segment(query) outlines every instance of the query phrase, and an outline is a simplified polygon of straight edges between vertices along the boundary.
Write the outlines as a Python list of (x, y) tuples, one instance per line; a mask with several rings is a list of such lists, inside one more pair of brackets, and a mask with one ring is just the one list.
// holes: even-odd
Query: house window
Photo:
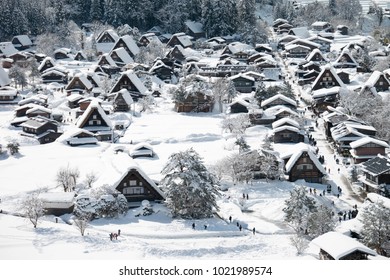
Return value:
[(97, 115), (93, 115), (92, 117), (95, 121), (97, 119)]
[(140, 195), (145, 193), (145, 189), (142, 187), (128, 187), (123, 189), (123, 194), (126, 195)]
[(311, 164), (300, 164), (302, 165), (298, 165), (297, 168), (299, 170), (311, 170), (313, 169), (313, 165)]
[(130, 186), (137, 186), (137, 181), (135, 180), (130, 180), (129, 183)]

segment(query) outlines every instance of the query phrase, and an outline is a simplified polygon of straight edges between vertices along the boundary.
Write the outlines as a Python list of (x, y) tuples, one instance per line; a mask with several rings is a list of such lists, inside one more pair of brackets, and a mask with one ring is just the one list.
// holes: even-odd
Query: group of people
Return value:
[(118, 236), (120, 236), (121, 231), (119, 228), (117, 233), (110, 233), (109, 235), (111, 242), (113, 240), (117, 240)]

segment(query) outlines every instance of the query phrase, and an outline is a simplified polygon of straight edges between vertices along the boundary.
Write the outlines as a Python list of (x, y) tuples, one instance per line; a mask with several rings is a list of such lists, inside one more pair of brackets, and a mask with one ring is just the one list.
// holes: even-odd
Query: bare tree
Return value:
[(77, 182), (78, 177), (79, 179), (80, 174), (79, 170), (76, 168), (70, 168), (69, 165), (68, 166), (60, 168), (61, 169), (57, 172), (56, 179), (58, 185), (62, 186), (65, 192), (70, 192), (74, 190), (76, 186)]
[(88, 226), (91, 219), (91, 215), (87, 213), (79, 217), (75, 218), (74, 223), (75, 225), (79, 230), (81, 234), (81, 236), (84, 236), (85, 231)]
[(309, 242), (308, 241), (302, 234), (298, 233), (295, 233), (290, 239), (291, 244), (296, 248), (298, 256), (299, 255), (301, 255), (308, 247)]
[(95, 172), (92, 171), (86, 174), (85, 184), (86, 183), (89, 189), (90, 188), (91, 188), (93, 183), (96, 182), (97, 178), (97, 176)]
[(34, 194), (29, 196), (21, 202), (21, 209), (24, 216), (28, 218), (35, 228), (37, 227), (38, 221), (43, 215), (44, 215), (45, 211), (43, 207), (43, 203), (41, 199), (40, 200), (37, 193)]

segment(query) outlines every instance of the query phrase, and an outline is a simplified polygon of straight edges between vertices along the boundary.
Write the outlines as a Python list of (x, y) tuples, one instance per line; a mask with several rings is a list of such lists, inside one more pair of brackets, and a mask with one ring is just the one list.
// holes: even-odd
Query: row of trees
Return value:
[(233, 34), (237, 31), (246, 32), (250, 31), (256, 23), (255, 10), (255, 0), (161, 0), (157, 1), (151, 0), (2, 0), (0, 4), (0, 10), (5, 12), (0, 14), (0, 40), (9, 39), (18, 34), (30, 34), (37, 35), (45, 32), (54, 33), (69, 21), (73, 21), (79, 25), (89, 22), (97, 21), (117, 27), (126, 24), (140, 27), (143, 31), (155, 25), (161, 25), (169, 33), (182, 31), (186, 20), (200, 21), (204, 23), (206, 32), (210, 36)]

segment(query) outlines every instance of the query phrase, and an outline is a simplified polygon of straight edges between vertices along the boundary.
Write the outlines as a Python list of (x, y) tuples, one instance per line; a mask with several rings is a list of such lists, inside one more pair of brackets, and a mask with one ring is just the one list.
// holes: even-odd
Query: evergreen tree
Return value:
[(285, 201), (286, 207), (282, 210), (285, 214), (284, 220), (296, 231), (294, 232), (300, 233), (305, 232), (308, 228), (308, 219), (311, 213), (315, 212), (317, 209), (314, 199), (308, 196), (306, 188), (303, 186), (298, 186), (293, 189), (290, 193), (290, 198)]
[(197, 152), (191, 148), (183, 152), (178, 152), (171, 155), (168, 160), (162, 171), (163, 178), (161, 184), (166, 194), (166, 203), (171, 212), (174, 217), (180, 217), (188, 219), (199, 219), (213, 216), (213, 211), (218, 209), (216, 199), (219, 195), (219, 191), (215, 183), (216, 181), (214, 177), (206, 168)]
[(378, 203), (372, 203), (365, 208), (364, 209), (361, 217), (363, 225), (362, 230), (362, 234), (364, 243), (368, 246), (375, 249), (380, 255), (385, 255), (384, 245), (388, 245), (390, 242), (390, 209), (384, 206), (383, 201)]
[(91, 3), (90, 12), (90, 16), (92, 21), (103, 21), (105, 12), (104, 11), (104, 0), (92, 0)]
[(207, 37), (230, 35), (234, 34), (236, 32), (238, 25), (238, 13), (237, 8), (236, 1), (232, 0), (202, 0), (202, 18), (205, 32)]

